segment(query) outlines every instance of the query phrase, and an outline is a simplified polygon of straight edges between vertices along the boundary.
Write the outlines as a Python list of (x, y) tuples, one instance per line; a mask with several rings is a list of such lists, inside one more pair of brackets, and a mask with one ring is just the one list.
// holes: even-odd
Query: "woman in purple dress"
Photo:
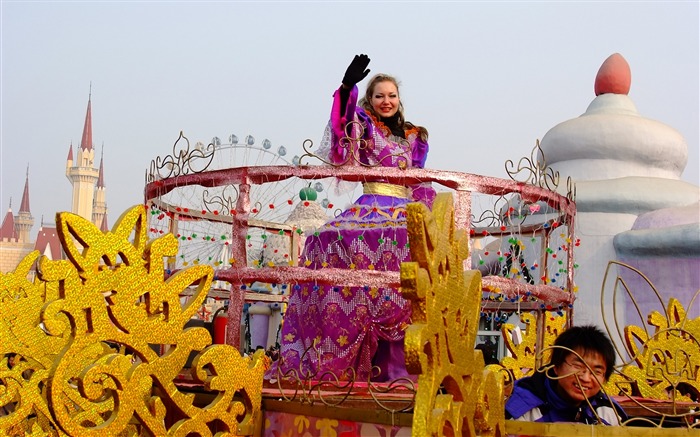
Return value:
[[(284, 374), (295, 368), (301, 378), (328, 379), (331, 371), (339, 379), (350, 379), (354, 371), (356, 380), (386, 381), (407, 375), (404, 359), (404, 332), (411, 320), (410, 303), (402, 297), (400, 290), (367, 286), (361, 287), (325, 286), (310, 284), (292, 285), (289, 303), (282, 330), (279, 371)], [(357, 55), (347, 69), (340, 88), (335, 92), (329, 131), (326, 139), (329, 148), (327, 157), (332, 165), (355, 165), (402, 168), (423, 167), (428, 153), (427, 130), (405, 121), (396, 79), (379, 73), (370, 80), (364, 97), (358, 102), (358, 83), (367, 76), (370, 59), (365, 55)], [(307, 237), (301, 259), (302, 265), (315, 269), (330, 267), (360, 270), (399, 271), (401, 262), (410, 261), (406, 223), (406, 206), (408, 202), (422, 201), (431, 207), (435, 192), (428, 184), (408, 187), (379, 182), (364, 182), (363, 187), (364, 194), (341, 214)]]

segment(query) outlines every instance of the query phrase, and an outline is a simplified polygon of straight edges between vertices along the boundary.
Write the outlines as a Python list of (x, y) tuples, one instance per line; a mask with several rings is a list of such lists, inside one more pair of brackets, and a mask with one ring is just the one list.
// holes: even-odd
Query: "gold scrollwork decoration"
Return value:
[[(205, 328), (183, 328), (203, 302), (214, 277), (210, 266), (200, 265), (182, 270), (166, 279), (163, 260), (177, 253), (177, 240), (170, 234), (148, 242), (146, 209), (138, 205), (122, 215), (112, 231), (102, 232), (86, 219), (71, 213), (57, 213), (57, 231), (68, 260), (50, 260), (34, 252), (26, 257), (14, 272), (0, 275), (0, 385), (0, 434), (17, 433), (94, 436), (134, 434), (165, 435), (185, 435), (189, 433), (208, 436), (220, 431), (236, 435), (250, 435), (260, 415), (262, 380), (268, 362), (262, 353), (246, 358), (230, 345), (211, 345), (211, 336)], [(184, 391), (178, 383), (187, 372), (185, 367), (191, 352), (197, 353), (189, 370), (190, 379), (215, 396), (214, 401), (203, 407), (195, 402), (195, 395)], [(27, 273), (38, 259), (38, 276), (33, 282), (27, 281)], [(179, 294), (187, 288), (195, 290), (191, 299), (182, 305)]]
[(401, 269), (401, 283), (404, 296), (412, 302), (413, 322), (406, 331), (406, 363), (410, 373), (419, 375), (412, 429), (413, 435), (429, 436), (445, 434), (471, 436), (479, 435), (486, 436), (504, 435), (505, 429), (503, 387), (502, 379), (496, 373), (485, 371), (484, 360), (481, 351), (474, 348), (478, 328), (481, 294), (481, 274), (477, 271), (463, 271), (463, 263), (468, 254), (468, 240), (465, 231), (456, 229), (454, 223), (454, 209), (451, 193), (439, 193), (435, 200), (432, 212), (422, 203), (410, 203), (407, 210), (408, 228), (412, 262), (403, 263)]
[[(537, 314), (533, 312), (522, 312), (519, 319), (525, 326), (524, 332), (511, 323), (504, 323), (501, 327), (502, 337), (510, 355), (502, 358), (500, 363), (487, 366), (490, 370), (500, 373), (506, 385), (510, 385), (518, 379), (532, 375), (544, 363), (548, 363), (551, 353), (547, 350), (538, 355), (538, 343)], [(567, 321), (566, 312), (561, 316), (549, 311), (543, 311), (541, 315), (544, 324), (543, 337), (541, 343), (543, 348), (553, 344), (557, 336), (566, 329)], [(517, 336), (518, 342), (514, 341)]]
[[(700, 332), (700, 317), (689, 318), (685, 307), (676, 297), (670, 297), (666, 305), (661, 294), (654, 285), (640, 270), (619, 261), (610, 261), (605, 272), (601, 294), (601, 308), (604, 304), (608, 276), (615, 275), (613, 283), (612, 300), (617, 301), (619, 289), (624, 293), (636, 310), (636, 314), (642, 319), (641, 309), (633, 290), (629, 288), (626, 277), (635, 276), (648, 286), (652, 291), (646, 295), (654, 297), (663, 311), (651, 311), (645, 318), (648, 326), (628, 325), (621, 331), (617, 317), (614, 321), (618, 336), (623, 340), (625, 350), (617, 352), (624, 362), (611, 376), (605, 386), (606, 391), (614, 395), (626, 396), (630, 402), (646, 411), (647, 415), (656, 417), (658, 422), (649, 424), (660, 426), (669, 418), (684, 420), (689, 428), (698, 428), (700, 424), (695, 420), (700, 406)], [(696, 290), (687, 305), (689, 309), (696, 305), (700, 290)], [(610, 329), (603, 311), (603, 321), (611, 337)]]

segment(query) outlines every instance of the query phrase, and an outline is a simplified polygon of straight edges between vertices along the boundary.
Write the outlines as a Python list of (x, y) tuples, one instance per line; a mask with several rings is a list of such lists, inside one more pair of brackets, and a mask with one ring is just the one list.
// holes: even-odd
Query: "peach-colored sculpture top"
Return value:
[(596, 96), (603, 94), (621, 94), (628, 95), (631, 84), (631, 71), (629, 65), (622, 55), (618, 53), (614, 53), (607, 58), (601, 66), (597, 74), (594, 87)]

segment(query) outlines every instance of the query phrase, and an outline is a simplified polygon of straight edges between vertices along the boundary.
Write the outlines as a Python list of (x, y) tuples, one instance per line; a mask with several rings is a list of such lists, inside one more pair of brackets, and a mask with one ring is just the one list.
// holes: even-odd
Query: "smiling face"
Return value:
[(377, 82), (372, 91), (371, 96), (370, 103), (375, 112), (380, 116), (385, 118), (395, 115), (399, 109), (400, 101), (397, 87), (392, 81), (385, 81)]
[(593, 351), (585, 353), (581, 350), (575, 350), (582, 358), (573, 353), (569, 353), (565, 358), (562, 363), (554, 367), (554, 372), (561, 379), (558, 379), (557, 392), (564, 399), (574, 405), (578, 405), (586, 399), (596, 395), (601, 389), (601, 385), (607, 381), (605, 377), (607, 367), (603, 357), (600, 353)]

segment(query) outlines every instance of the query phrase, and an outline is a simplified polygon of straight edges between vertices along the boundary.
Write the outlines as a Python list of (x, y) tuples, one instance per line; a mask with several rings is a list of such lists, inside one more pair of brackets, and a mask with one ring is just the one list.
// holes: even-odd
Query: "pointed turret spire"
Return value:
[(34, 221), (30, 211), (29, 198), (29, 165), (27, 165), (26, 177), (24, 189), (18, 213), (14, 218), (16, 233), (19, 242), (25, 243), (29, 243), (30, 239), (30, 234)]
[(97, 188), (105, 188), (104, 179), (103, 159), (104, 145), (103, 143), (101, 154), (101, 158), (99, 168), (99, 174), (97, 184)]
[(68, 156), (67, 157), (67, 161), (73, 162), (73, 146), (72, 141), (69, 148)]
[(94, 194), (92, 212), (92, 222), (102, 230), (102, 226), (106, 221), (107, 206), (105, 196), (106, 191), (104, 177), (104, 143), (102, 146), (100, 162), (97, 181), (94, 190)]
[(0, 227), (0, 241), (17, 241), (18, 237), (15, 227), (14, 217), (10, 208), (6, 214)]
[(92, 134), (91, 111), (91, 83), (88, 103), (86, 115), (82, 138), (80, 146), (82, 150), (92, 150), (93, 146), (92, 139)]
[(18, 212), (22, 213), (23, 212), (30, 213), (29, 194), (29, 181), (28, 177), (29, 171), (29, 164), (27, 167), (25, 184), (24, 189), (23, 195), (21, 201), (20, 207)]
[(109, 230), (107, 215), (105, 214), (102, 219), (100, 227), (100, 231), (101, 231), (104, 233), (109, 231), (110, 229)]

